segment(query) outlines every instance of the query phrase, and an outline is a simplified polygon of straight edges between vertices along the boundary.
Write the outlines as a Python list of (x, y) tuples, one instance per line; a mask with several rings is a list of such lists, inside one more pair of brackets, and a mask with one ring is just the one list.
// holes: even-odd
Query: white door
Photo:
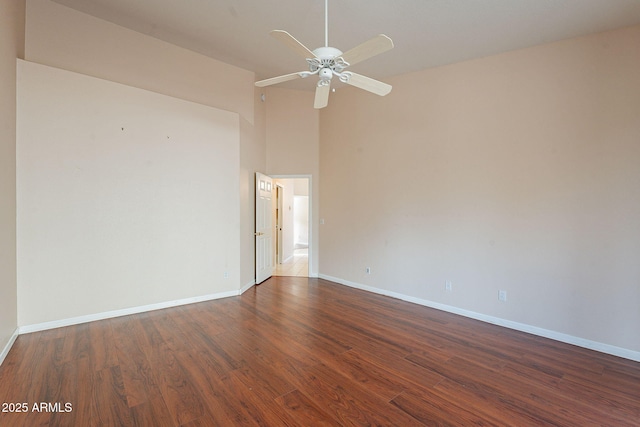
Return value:
[(273, 275), (274, 265), (272, 227), (272, 196), (274, 188), (271, 177), (256, 172), (255, 195), (255, 201), (256, 213), (255, 217), (256, 279), (256, 284), (261, 283)]

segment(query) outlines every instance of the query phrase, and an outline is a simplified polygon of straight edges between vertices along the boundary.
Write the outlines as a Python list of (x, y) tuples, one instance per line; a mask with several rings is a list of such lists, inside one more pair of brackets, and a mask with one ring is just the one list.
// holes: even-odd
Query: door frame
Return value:
[(311, 174), (296, 174), (286, 175), (282, 174), (280, 175), (268, 175), (274, 179), (308, 179), (308, 184), (309, 204), (308, 208), (309, 214), (309, 232), (308, 239), (309, 243), (308, 248), (308, 277), (312, 278), (314, 277), (318, 277), (318, 273), (312, 274), (312, 272), (316, 272), (317, 270), (314, 260), (313, 254), (315, 253), (314, 238), (314, 233), (316, 229), (314, 221), (313, 210), (313, 178)]

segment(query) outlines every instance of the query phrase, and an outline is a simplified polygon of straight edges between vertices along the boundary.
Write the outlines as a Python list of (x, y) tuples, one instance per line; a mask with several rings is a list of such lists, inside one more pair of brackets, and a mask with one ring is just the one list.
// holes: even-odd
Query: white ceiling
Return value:
[[(353, 67), (354, 71), (380, 79), (395, 75), (587, 34), (633, 25), (640, 23), (640, 0), (329, 0), (329, 45), (345, 51), (382, 32), (394, 40), (395, 49)], [(324, 0), (53, 0), (59, 3), (145, 34), (255, 72), (259, 79), (305, 70), (306, 62), (268, 34), (271, 29), (285, 29), (312, 50), (324, 44)], [(309, 90), (316, 86), (309, 83)]]

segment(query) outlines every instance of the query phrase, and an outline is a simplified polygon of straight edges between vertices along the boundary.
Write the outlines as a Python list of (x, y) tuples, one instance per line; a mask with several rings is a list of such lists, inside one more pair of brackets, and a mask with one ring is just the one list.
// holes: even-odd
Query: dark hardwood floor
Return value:
[(277, 276), (239, 296), (19, 336), (0, 369), (0, 401), (7, 410), (26, 402), (27, 413), (0, 412), (0, 426), (132, 426), (251, 426), (382, 425), (386, 426), (457, 425), (481, 425), (640, 426), (640, 363), (626, 360), (316, 279)]

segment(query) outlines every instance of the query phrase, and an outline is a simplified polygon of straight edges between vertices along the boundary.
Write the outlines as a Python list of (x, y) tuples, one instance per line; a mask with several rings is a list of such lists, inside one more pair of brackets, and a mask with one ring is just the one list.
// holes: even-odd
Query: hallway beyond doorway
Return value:
[(276, 201), (272, 204), (274, 208), (275, 244), (275, 255), (274, 276), (287, 276), (308, 277), (310, 273), (310, 260), (313, 254), (313, 248), (311, 247), (310, 194), (311, 189), (310, 178), (305, 176), (285, 177), (274, 177), (274, 185), (277, 189)]
[(295, 248), (294, 251), (293, 256), (286, 260), (281, 264), (276, 264), (274, 276), (289, 276), (308, 277), (308, 247), (302, 247), (300, 248)]

